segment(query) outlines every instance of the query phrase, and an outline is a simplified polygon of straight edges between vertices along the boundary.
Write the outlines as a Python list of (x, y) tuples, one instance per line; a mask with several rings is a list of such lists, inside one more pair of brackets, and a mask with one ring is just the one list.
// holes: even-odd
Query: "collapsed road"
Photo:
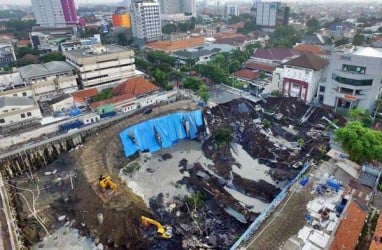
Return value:
[[(150, 197), (149, 207), (132, 189), (123, 186), (118, 177), (121, 168), (130, 162), (136, 161), (139, 154), (125, 159), (117, 134), (125, 127), (117, 124), (100, 132), (95, 136), (85, 141), (84, 146), (64, 156), (49, 166), (33, 173), (10, 180), (13, 189), (13, 197), (19, 216), (19, 225), (22, 229), (27, 245), (34, 245), (46, 235), (32, 212), (28, 210), (25, 200), (16, 194), (22, 189), (32, 189), (39, 182), (38, 186), (44, 186), (40, 194), (45, 199), (36, 202), (37, 210), (48, 230), (52, 231), (65, 223), (69, 224), (79, 229), (81, 234), (89, 236), (108, 249), (194, 249), (205, 248), (225, 249), (232, 245), (236, 239), (256, 217), (264, 206), (272, 200), (287, 181), (294, 177), (305, 161), (318, 161), (324, 156), (329, 146), (329, 136), (325, 128), (329, 125), (320, 118), (324, 116), (340, 124), (344, 122), (342, 118), (322, 108), (309, 107), (293, 98), (280, 98), (270, 97), (263, 103), (253, 103), (243, 98), (202, 110), (206, 123), (199, 131), (197, 140), (200, 146), (200, 153), (210, 160), (209, 164), (202, 163), (197, 159), (187, 159), (187, 152), (173, 168), (183, 174), (182, 178), (171, 184), (175, 190), (184, 185), (189, 191), (188, 197), (170, 197), (165, 193), (160, 193), (154, 197)], [(153, 236), (153, 229), (143, 229), (139, 219), (142, 214), (174, 227), (174, 236), (168, 240), (159, 239)], [(100, 189), (97, 180), (98, 176), (106, 173), (110, 174), (120, 185), (116, 192), (110, 193)], [(213, 135), (218, 128), (231, 128), (233, 141), (229, 144), (217, 147)], [(139, 174), (146, 175), (155, 180), (158, 169), (139, 169)], [(172, 156), (168, 153), (157, 165), (167, 163)], [(101, 224), (97, 218), (101, 213), (104, 219)], [(32, 199), (25, 190), (24, 194), (31, 203)], [(151, 159), (142, 159), (142, 166)]]

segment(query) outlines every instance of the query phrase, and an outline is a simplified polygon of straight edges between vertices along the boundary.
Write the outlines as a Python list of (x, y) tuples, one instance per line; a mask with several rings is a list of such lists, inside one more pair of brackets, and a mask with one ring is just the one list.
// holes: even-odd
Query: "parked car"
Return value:
[(152, 112), (152, 108), (150, 107), (148, 107), (144, 109), (142, 113), (144, 115), (148, 114)]

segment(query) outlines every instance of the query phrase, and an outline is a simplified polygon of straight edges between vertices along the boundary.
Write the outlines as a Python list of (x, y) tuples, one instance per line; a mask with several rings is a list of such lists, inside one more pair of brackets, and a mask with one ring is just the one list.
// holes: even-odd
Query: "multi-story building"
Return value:
[(44, 27), (64, 27), (69, 26), (76, 25), (78, 21), (77, 16), (77, 12), (75, 6), (74, 0), (32, 0), (32, 7), (37, 24)]
[(12, 62), (16, 61), (15, 53), (14, 52), (13, 45), (9, 43), (0, 43), (0, 67), (5, 66), (7, 66)]
[(35, 100), (31, 97), (18, 97), (0, 96), (0, 127), (14, 124), (24, 122), (31, 122), (32, 120), (41, 119), (42, 115), (39, 106)]
[(159, 0), (161, 14), (174, 14), (185, 13), (189, 15), (195, 15), (196, 13), (196, 9), (195, 0)]
[(340, 47), (332, 55), (326, 81), (322, 82), (319, 89), (318, 98), (319, 102), (329, 106), (335, 107), (335, 109), (342, 109), (346, 110), (357, 107), (358, 108), (372, 110), (376, 99), (381, 92), (382, 84), (382, 75), (381, 71), (382, 67), (382, 49), (367, 47)]
[(118, 7), (112, 16), (112, 19), (113, 27), (118, 28), (118, 27), (127, 28), (131, 28), (131, 24), (130, 15), (131, 14), (127, 13), (127, 9), (123, 7)]
[(78, 40), (63, 42), (64, 43), (60, 43), (60, 48), (62, 52), (67, 51), (79, 49), (90, 48), (95, 45), (100, 44), (101, 44), (101, 39), (100, 34), (96, 34), (92, 37), (86, 38)]
[(136, 75), (134, 60), (134, 51), (126, 48), (114, 45), (96, 45), (89, 49), (83, 49), (68, 51), (64, 52), (67, 62), (73, 66), (76, 70), (78, 72), (81, 88), (87, 88), (98, 85), (107, 86), (111, 86), (125, 79)]
[(251, 10), (251, 14), (256, 25), (266, 28), (274, 28), (278, 26), (282, 26), (288, 24), (290, 8), (284, 4), (277, 2), (255, 2)]
[(53, 99), (55, 97), (64, 93), (71, 93), (78, 90), (77, 77), (75, 73), (74, 69), (71, 65), (66, 62), (60, 61), (53, 61), (43, 64), (33, 64), (25, 66), (18, 68), (18, 72), (19, 72), (22, 79), (26, 86), (31, 86), (34, 95), (37, 99), (42, 101), (47, 100)]
[(225, 8), (225, 16), (238, 16), (239, 14), (238, 8), (237, 5), (233, 5), (229, 4), (231, 5), (226, 5)]
[(298, 57), (290, 60), (281, 66), (276, 68), (276, 69), (273, 73), (273, 78), (272, 85), (278, 88), (283, 95), (286, 96), (296, 97), (302, 100), (306, 103), (311, 103), (316, 96), (317, 90), (320, 82), (325, 78), (326, 74), (326, 69), (328, 64), (327, 60), (315, 55), (309, 53), (305, 53)]
[(160, 40), (162, 36), (160, 14), (160, 10), (159, 3), (155, 1), (151, 0), (147, 0), (145, 1), (136, 1), (131, 5), (132, 19), (132, 26), (134, 41), (139, 47), (143, 47), (145, 43), (153, 41)]

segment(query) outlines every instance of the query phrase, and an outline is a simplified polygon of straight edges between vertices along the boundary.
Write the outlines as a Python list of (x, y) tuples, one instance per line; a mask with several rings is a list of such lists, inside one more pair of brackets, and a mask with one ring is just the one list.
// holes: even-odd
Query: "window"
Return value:
[(364, 67), (352, 65), (343, 64), (342, 70), (347, 72), (361, 74), (365, 74), (366, 72), (366, 67)]
[(31, 112), (27, 112), (27, 116), (29, 117), (33, 115), (32, 114)]
[(27, 96), (27, 93), (25, 92), (22, 93), (23, 96)]
[(25, 114), (23, 113), (24, 114), (20, 114), (21, 119), (22, 118), (25, 118)]
[(0, 119), (0, 123), (5, 123), (5, 119)]
[(325, 86), (320, 86), (319, 91), (320, 92), (325, 92)]
[(337, 75), (338, 74), (332, 74), (332, 79), (340, 83), (356, 86), (371, 86), (373, 82), (373, 79), (358, 80), (349, 78), (342, 77)]

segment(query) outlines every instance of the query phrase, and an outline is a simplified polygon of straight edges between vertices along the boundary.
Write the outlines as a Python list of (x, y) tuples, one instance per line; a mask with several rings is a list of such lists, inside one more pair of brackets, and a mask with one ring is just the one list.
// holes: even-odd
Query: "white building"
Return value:
[(367, 47), (352, 47), (347, 49), (335, 51), (332, 55), (326, 81), (320, 84), (320, 89), (318, 94), (318, 98), (320, 102), (326, 105), (341, 109), (347, 110), (351, 108), (373, 109), (374, 103), (381, 91), (382, 85), (382, 49)]
[(159, 0), (160, 10), (161, 10), (161, 14), (174, 14), (185, 13), (189, 15), (195, 15), (196, 13), (196, 9), (195, 0)]
[(21, 77), (25, 84), (31, 86), (33, 93), (37, 99), (44, 100), (48, 100), (53, 98), (64, 93), (71, 93), (78, 90), (77, 77), (72, 66), (66, 62), (62, 61), (53, 61), (43, 64), (33, 64), (25, 66), (18, 68)]
[(304, 54), (287, 62), (280, 67), (276, 68), (276, 69), (273, 73), (273, 77), (272, 86), (279, 89), (281, 93), (285, 96), (297, 97), (302, 100), (306, 103), (309, 103), (313, 101), (316, 95), (319, 84), (323, 79), (326, 75), (326, 70), (328, 63), (328, 61), (312, 54)]
[(237, 5), (235, 5), (229, 4), (231, 5), (226, 5), (225, 8), (225, 16), (239, 16), (239, 13)]
[(160, 14), (160, 8), (158, 2), (152, 1), (146, 0), (148, 1), (138, 1), (131, 5), (131, 16), (133, 35), (135, 43), (139, 46), (143, 47), (145, 43), (153, 41), (160, 40), (162, 36)]
[(48, 103), (51, 108), (53, 112), (60, 112), (67, 111), (73, 109), (74, 105), (74, 103), (72, 95), (68, 94), (64, 94), (64, 95), (59, 96), (49, 101), (48, 102)]
[(38, 25), (45, 27), (64, 27), (68, 26), (77, 24), (77, 14), (74, 2), (74, 0), (32, 0), (32, 9)]
[(42, 115), (40, 109), (38, 105), (33, 98), (29, 97), (16, 97), (0, 96), (0, 126), (5, 126), (22, 122), (28, 122), (34, 119), (41, 119)]
[(134, 51), (126, 48), (115, 45), (98, 45), (88, 49), (83, 49), (68, 51), (64, 52), (67, 62), (73, 66), (78, 73), (80, 83), (83, 88), (87, 88), (100, 85), (105, 86), (111, 86), (125, 79), (136, 75), (134, 60)]
[(280, 2), (264, 2), (256, 1), (251, 9), (251, 11), (255, 24), (264, 27), (274, 28), (274, 27), (286, 25), (288, 24), (289, 16), (289, 7), (288, 7)]

